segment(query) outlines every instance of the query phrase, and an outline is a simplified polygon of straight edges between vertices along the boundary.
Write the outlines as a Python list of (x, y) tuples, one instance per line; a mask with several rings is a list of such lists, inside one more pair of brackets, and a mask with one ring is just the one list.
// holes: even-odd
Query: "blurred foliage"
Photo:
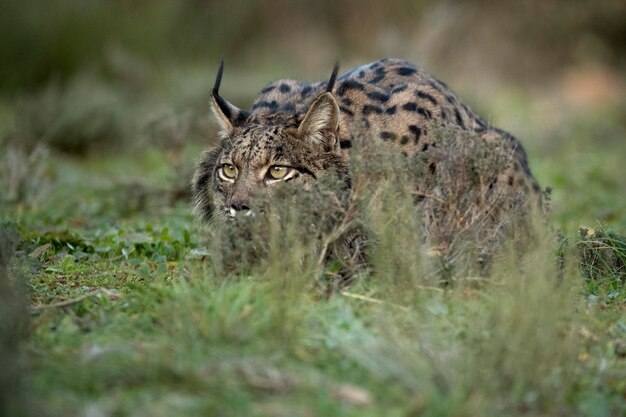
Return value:
[(131, 106), (126, 103), (127, 99), (120, 90), (99, 82), (91, 77), (72, 78), (69, 85), (63, 88), (56, 83), (48, 85), (43, 91), (21, 99), (17, 106), (16, 117), (16, 128), (12, 140), (31, 150), (39, 143), (44, 143), (61, 151), (75, 153), (85, 153), (88, 149), (97, 150), (103, 146), (109, 149), (113, 149), (129, 136), (131, 114), (128, 114)]
[[(210, 133), (206, 100), (219, 56), (228, 62), (224, 89), (233, 100), (245, 106), (265, 82), (277, 77), (321, 78), (338, 58), (346, 67), (382, 56), (398, 56), (412, 60), (466, 91), (471, 105), (474, 98), (493, 100), (494, 87), (522, 85), (540, 89), (541, 95), (564, 95), (566, 103), (588, 108), (604, 102), (609, 107), (621, 102), (626, 86), (623, 78), (626, 8), (620, 0), (601, 0), (597, 2), (541, 1), (520, 2), (397, 0), (385, 3), (353, 0), (305, 2), (256, 0), (224, 2), (215, 0), (150, 1), (102, 0), (58, 0), (53, 7), (43, 0), (3, 0), (0, 24), (5, 30), (0, 45), (0, 66), (0, 134), (5, 142), (24, 144), (29, 153), (40, 141), (56, 150), (80, 154), (125, 146), (136, 147), (165, 116), (181, 127), (166, 140), (171, 141), (187, 132), (189, 137), (205, 139)], [(495, 105), (487, 110), (498, 112)]]
[(29, 334), (29, 328), (30, 324), (27, 309), (27, 285), (26, 278), (13, 260), (14, 255), (21, 238), (16, 225), (0, 219), (0, 370), (0, 415), (23, 416), (37, 415), (34, 411), (36, 402), (30, 397), (32, 393), (26, 382), (27, 366), (27, 360), (23, 350), (25, 342)]
[(0, 67), (0, 91), (17, 91), (39, 87), (53, 80), (66, 80), (86, 67), (109, 73), (106, 62), (113, 48), (120, 47), (153, 64), (211, 60), (225, 55), (229, 61), (242, 62), (257, 68), (275, 62), (292, 66), (317, 68), (339, 57), (346, 58), (400, 54), (408, 58), (420, 57), (434, 67), (454, 66), (458, 70), (477, 61), (470, 56), (484, 60), (483, 69), (495, 68), (504, 73), (511, 72), (517, 78), (531, 77), (589, 58), (614, 66), (625, 66), (626, 7), (621, 0), (602, 0), (593, 2), (560, 0), (547, 2), (536, 0), (527, 2), (474, 0), (467, 2), (437, 2), (430, 0), (396, 0), (385, 2), (348, 0), (340, 2), (329, 0), (307, 2), (257, 0), (251, 1), (186, 0), (174, 2), (164, 0), (142, 1), (112, 0), (57, 0), (53, 6), (43, 0), (4, 0), (0, 17), (4, 35), (0, 41), (0, 62), (11, 64)]
[(155, 57), (169, 47), (163, 44), (172, 28), (172, 20), (177, 15), (175, 3), (165, 1), (143, 2), (85, 0), (55, 0), (54, 5), (42, 0), (23, 1), (17, 0), (3, 1), (0, 25), (4, 28), (5, 35), (0, 43), (0, 60), (13, 64), (1, 66), (1, 88), (11, 90), (36, 87), (56, 79), (64, 80), (86, 67), (99, 68), (102, 64), (107, 45), (120, 43), (148, 57)]

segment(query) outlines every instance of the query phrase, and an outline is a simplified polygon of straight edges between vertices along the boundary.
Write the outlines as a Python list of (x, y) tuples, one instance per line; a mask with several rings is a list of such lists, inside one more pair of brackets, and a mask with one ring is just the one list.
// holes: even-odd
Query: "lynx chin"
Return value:
[[(472, 133), (469, 140), (500, 144), (511, 151), (511, 162), (499, 172), (493, 172), (493, 182), (517, 189), (526, 201), (541, 204), (541, 189), (531, 173), (523, 146), (511, 134), (491, 126), (464, 104), (447, 85), (417, 66), (403, 60), (386, 58), (339, 73), (336, 65), (328, 80), (312, 83), (283, 79), (271, 83), (261, 91), (249, 110), (240, 109), (220, 96), (219, 89), (223, 72), (223, 62), (219, 68), (211, 95), (212, 109), (220, 125), (219, 144), (202, 155), (191, 184), (196, 213), (204, 222), (220, 216), (231, 216), (249, 211), (253, 194), (287, 181), (298, 187), (306, 187), (326, 172), (332, 172), (349, 180), (349, 155), (356, 138), (365, 136), (371, 140), (380, 140), (393, 152), (399, 152), (409, 157), (435, 146), (434, 130), (439, 127)], [(436, 161), (430, 166), (436, 170)]]

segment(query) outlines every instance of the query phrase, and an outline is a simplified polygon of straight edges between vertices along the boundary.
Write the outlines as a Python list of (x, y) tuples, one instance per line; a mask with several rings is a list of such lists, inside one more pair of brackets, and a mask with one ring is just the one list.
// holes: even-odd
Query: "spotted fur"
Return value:
[[(239, 109), (219, 96), (219, 88), (223, 67), (221, 67), (212, 93), (213, 109), (221, 125), (220, 144), (204, 154), (197, 168), (192, 187), (197, 213), (205, 221), (221, 213), (232, 213), (249, 208), (251, 194), (259, 189), (268, 188), (277, 183), (266, 175), (271, 166), (284, 166), (292, 169), (287, 180), (306, 185), (328, 170), (333, 170), (348, 177), (348, 151), (355, 138), (364, 131), (408, 155), (427, 150), (434, 140), (433, 128), (437, 126), (453, 126), (457, 129), (474, 132), (472, 137), (485, 142), (500, 141), (510, 147), (514, 153), (514, 163), (503, 172), (495, 173), (499, 180), (519, 189), (526, 195), (540, 201), (540, 188), (530, 171), (526, 154), (521, 144), (511, 134), (491, 126), (467, 107), (447, 85), (413, 64), (399, 59), (383, 59), (354, 68), (336, 77), (336, 68), (330, 80), (311, 83), (288, 79), (277, 80), (260, 91), (249, 112)], [(225, 164), (235, 166), (238, 176), (232, 180), (224, 178), (220, 171)]]

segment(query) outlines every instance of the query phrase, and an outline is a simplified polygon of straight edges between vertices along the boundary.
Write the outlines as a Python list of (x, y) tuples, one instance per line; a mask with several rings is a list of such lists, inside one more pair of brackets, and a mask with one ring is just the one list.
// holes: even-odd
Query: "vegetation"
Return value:
[[(188, 186), (195, 161), (214, 133), (206, 103), (216, 54), (246, 46), (233, 59), (229, 89), (243, 106), (266, 81), (279, 76), (327, 73), (316, 69), (327, 61), (323, 44), (298, 56), (292, 47), (280, 58), (266, 52), (287, 35), (261, 1), (240, 15), (225, 5), (214, 14), (196, 1), (139, 3), (62, 0), (56, 14), (40, 5), (8, 0), (0, 17), (11, 28), (0, 42), (2, 61), (15, 63), (0, 68), (0, 384), (0, 415), (231, 416), (467, 416), (472, 415), (613, 416), (626, 414), (626, 187), (623, 162), (626, 153), (623, 80), (610, 75), (620, 64), (621, 7), (607, 0), (592, 15), (560, 12), (535, 28), (510, 64), (536, 80), (519, 57), (548, 54), (541, 71), (551, 68), (550, 89), (507, 81), (497, 91), (472, 89), (466, 72), (432, 59), (430, 70), (464, 74), (451, 81), (494, 124), (514, 132), (527, 148), (532, 171), (543, 186), (552, 186), (549, 220), (524, 218), (525, 226), (455, 222), (467, 214), (462, 203), (472, 200), (470, 182), (441, 177), (409, 197), (410, 175), (424, 175), (426, 167), (401, 157), (372, 164), (355, 160), (354, 194), (345, 196), (332, 176), (307, 194), (280, 189), (257, 216), (204, 228), (191, 215)], [(285, 19), (348, 50), (358, 35), (356, 29), (375, 27), (354, 21), (352, 11), (322, 3), (306, 13), (335, 16), (308, 29), (298, 19)], [(368, 3), (363, 16), (387, 17), (407, 31), (418, 17), (464, 16), (439, 9), (429, 14), (429, 2), (398, 1), (396, 12)], [(487, 167), (503, 162), (461, 145), (442, 162), (466, 176), (479, 161)], [(586, 61), (593, 50), (602, 70), (576, 73), (575, 83), (557, 77), (578, 59)], [(555, 40), (574, 32), (557, 54), (532, 47), (532, 41)], [(404, 56), (405, 51), (359, 45), (362, 54)], [(357, 237), (358, 252), (341, 244), (344, 236)], [(430, 187), (443, 184), (445, 199), (433, 199)], [(520, 6), (522, 18), (535, 19), (531, 6)], [(453, 44), (432, 42), (441, 50), (458, 51)], [(228, 46), (212, 41), (203, 49), (206, 39), (228, 39)], [(456, 134), (443, 131), (442, 142)], [(503, 233), (484, 234), (494, 226)], [(572, 96), (586, 98), (582, 107)], [(288, 65), (295, 60), (312, 64)], [(491, 204), (501, 205), (497, 194)]]
[[(423, 242), (419, 217), (401, 179), (401, 160), (368, 169), (362, 177), (374, 197), (361, 199), (358, 214), (337, 233), (337, 222), (347, 214), (323, 188), (338, 189), (331, 179), (316, 192), (272, 198), (263, 221), (258, 217), (202, 230), (193, 218), (187, 202), (170, 198), (174, 194), (154, 191), (157, 183), (164, 190), (178, 190), (179, 179), (169, 151), (152, 148), (137, 157), (124, 153), (73, 159), (55, 153), (40, 157), (41, 178), (25, 181), (14, 201), (5, 203), (3, 233), (19, 233), (19, 243), (10, 268), (9, 288), (26, 281), (30, 291), (28, 337), (21, 344), (29, 368), (25, 377), (35, 404), (53, 415), (77, 415), (96, 412), (106, 415), (313, 415), (471, 415), (475, 414), (540, 415), (615, 415), (624, 411), (626, 324), (624, 320), (624, 237), (600, 227), (579, 234), (575, 231), (559, 244), (555, 233), (542, 222), (530, 225), (536, 240), (522, 251), (514, 239), (497, 250), (489, 272), (469, 267), (449, 271), (438, 252)], [(342, 258), (320, 263), (325, 241), (329, 249), (342, 232), (349, 233), (354, 224), (368, 225), (367, 268), (358, 268), (349, 286), (341, 285)], [(189, 161), (198, 153), (193, 144), (179, 158)], [(576, 213), (567, 222), (581, 221), (585, 213)], [(613, 171), (597, 172), (598, 176), (609, 179)], [(453, 277), (452, 284), (442, 285), (441, 277)], [(566, 162), (572, 155), (562, 154), (554, 157)], [(142, 179), (129, 184), (129, 176)]]

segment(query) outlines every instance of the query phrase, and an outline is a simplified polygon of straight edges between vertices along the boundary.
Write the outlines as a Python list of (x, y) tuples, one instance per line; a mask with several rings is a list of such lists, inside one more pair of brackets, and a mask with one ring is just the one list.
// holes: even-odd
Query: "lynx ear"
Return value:
[(299, 135), (318, 144), (323, 144), (331, 149), (336, 146), (339, 126), (339, 107), (331, 92), (325, 92), (314, 100), (298, 128)]
[(224, 65), (223, 59), (219, 67), (214, 86), (211, 93), (212, 109), (223, 131), (227, 133), (231, 133), (234, 127), (242, 123), (249, 116), (248, 112), (242, 110), (228, 102), (219, 95), (219, 91)]

